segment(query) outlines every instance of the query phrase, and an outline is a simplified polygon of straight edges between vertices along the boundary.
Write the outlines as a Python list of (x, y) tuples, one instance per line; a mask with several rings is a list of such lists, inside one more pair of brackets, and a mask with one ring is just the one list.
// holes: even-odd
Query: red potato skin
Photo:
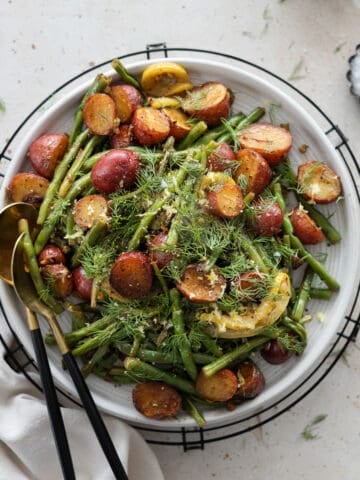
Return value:
[(232, 370), (224, 368), (208, 378), (201, 370), (197, 378), (195, 387), (198, 394), (202, 397), (211, 402), (212, 401), (225, 402), (233, 398), (237, 391), (238, 385), (238, 381), (236, 376)]
[(232, 167), (236, 159), (236, 155), (232, 148), (225, 142), (221, 142), (212, 153), (210, 153), (207, 159), (207, 166), (208, 170), (212, 171), (221, 172), (227, 170)]
[(272, 172), (266, 160), (256, 151), (248, 149), (241, 149), (236, 153), (236, 158), (240, 163), (234, 174), (234, 179), (238, 182), (240, 176), (242, 175), (247, 179), (246, 194), (251, 192), (258, 196), (270, 183), (272, 176)]
[(155, 262), (160, 270), (162, 269), (172, 261), (173, 257), (172, 252), (160, 249), (162, 248), (160, 247), (166, 245), (167, 235), (165, 232), (161, 232), (154, 237), (153, 237), (149, 245), (149, 256), (152, 262)]
[(290, 219), (296, 236), (300, 239), (303, 244), (317, 244), (323, 241), (325, 237), (322, 231), (304, 209), (298, 207), (293, 210), (290, 216)]
[(10, 201), (15, 202), (26, 202), (31, 204), (38, 208), (39, 208), (43, 200), (50, 182), (45, 178), (37, 174), (29, 172), (20, 172), (13, 177), (7, 189), (7, 195)]
[(285, 349), (286, 348), (282, 347), (276, 339), (273, 339), (266, 343), (260, 352), (262, 357), (269, 363), (274, 365), (281, 364), (287, 361), (293, 354), (293, 352)]
[(142, 102), (142, 98), (140, 92), (134, 87), (130, 85), (115, 85), (109, 89), (109, 93), (112, 98), (115, 102), (117, 114), (119, 118), (121, 123), (126, 123), (130, 121), (133, 114), (136, 109), (140, 106)]
[(161, 111), (152, 107), (141, 107), (136, 110), (133, 115), (132, 122), (134, 135), (136, 139), (141, 145), (148, 146), (155, 145), (167, 139), (170, 133), (170, 122), (167, 116)]
[[(188, 94), (188, 99), (185, 98), (183, 105), (184, 111), (196, 119), (205, 121), (207, 125), (211, 127), (219, 125), (222, 118), (228, 118), (230, 113), (231, 101), (229, 90), (224, 85), (217, 82), (207, 82), (195, 88)], [(211, 92), (216, 90), (221, 90), (226, 89), (225, 93), (220, 99), (216, 98), (211, 98)]]
[(209, 211), (215, 215), (220, 217), (229, 219), (237, 217), (243, 210), (245, 206), (241, 189), (238, 185), (228, 184), (224, 184), (219, 187), (219, 189), (209, 191), (207, 195), (208, 205)]
[(104, 93), (98, 93), (91, 95), (85, 103), (83, 110), (83, 118), (86, 125), (93, 134), (103, 136), (108, 135), (112, 132), (119, 122), (116, 113), (116, 106), (114, 100), (108, 95)]
[(111, 135), (109, 139), (110, 144), (113, 149), (119, 149), (128, 147), (134, 144), (134, 136), (132, 131), (133, 127), (129, 124), (124, 124), (119, 126), (116, 130), (116, 132)]
[(109, 194), (114, 192), (122, 188), (127, 189), (135, 183), (137, 174), (140, 168), (140, 162), (136, 153), (123, 149), (114, 149), (103, 155), (94, 166), (91, 172), (91, 181), (94, 187), (101, 192)]
[(239, 386), (236, 392), (236, 397), (240, 398), (245, 400), (254, 398), (262, 392), (265, 386), (265, 380), (264, 376), (255, 363), (250, 360), (246, 360), (239, 365), (237, 369), (239, 382)]
[(93, 284), (93, 279), (87, 278), (85, 271), (82, 266), (75, 268), (72, 273), (74, 288), (76, 292), (83, 300), (87, 301), (91, 301), (91, 296)]
[(38, 261), (40, 266), (43, 266), (53, 264), (65, 264), (66, 260), (65, 256), (61, 249), (57, 246), (56, 245), (48, 244), (43, 249), (40, 253), (38, 257)]
[(191, 264), (186, 267), (182, 274), (180, 282), (178, 282), (176, 286), (180, 293), (193, 303), (209, 303), (214, 302), (223, 296), (226, 286), (226, 281), (215, 266), (212, 271), (215, 275), (215, 279), (211, 280), (211, 272), (207, 273), (204, 272), (201, 264)]
[(289, 131), (282, 127), (273, 125), (269, 123), (255, 123), (245, 128), (240, 132), (238, 137), (241, 148), (248, 148), (261, 154), (269, 164), (271, 166), (278, 165), (289, 152), (292, 146), (292, 137)]
[(176, 416), (180, 410), (182, 405), (182, 400), (181, 396), (176, 389), (162, 382), (149, 382), (137, 384), (134, 388), (132, 394), (133, 402), (136, 409), (146, 417), (160, 420), (168, 418), (172, 418)]
[(254, 227), (257, 234), (263, 236), (271, 236), (276, 235), (280, 233), (282, 229), (282, 224), (284, 217), (283, 213), (280, 206), (275, 202), (271, 200), (269, 202), (265, 201), (254, 202)]
[(36, 173), (50, 180), (53, 177), (55, 169), (67, 150), (68, 146), (68, 136), (64, 134), (59, 134), (53, 133), (51, 134), (46, 134), (41, 136), (31, 143), (28, 153), (28, 156), (31, 162), (32, 166)]
[(137, 251), (121, 253), (114, 263), (110, 273), (110, 284), (115, 290), (126, 298), (137, 299), (144, 297), (149, 293), (152, 287), (153, 279), (153, 272), (150, 259), (148, 256), (141, 252)]

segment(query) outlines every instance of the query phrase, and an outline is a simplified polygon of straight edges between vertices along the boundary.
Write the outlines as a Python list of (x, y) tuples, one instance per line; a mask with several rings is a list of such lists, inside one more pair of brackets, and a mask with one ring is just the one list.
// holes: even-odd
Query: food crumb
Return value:
[(32, 44), (31, 47), (34, 51), (36, 49), (36, 45), (34, 44)]
[(89, 61), (88, 65), (89, 63), (89, 66), (94, 66), (95, 64), (95, 62), (93, 61)]
[(299, 146), (298, 151), (303, 154), (307, 152), (308, 148), (308, 145), (306, 144), (301, 144), (303, 145)]

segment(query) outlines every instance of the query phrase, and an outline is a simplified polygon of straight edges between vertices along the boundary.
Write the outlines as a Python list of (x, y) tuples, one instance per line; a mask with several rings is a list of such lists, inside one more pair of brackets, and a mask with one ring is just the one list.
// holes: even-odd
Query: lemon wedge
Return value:
[(189, 76), (185, 68), (179, 64), (171, 62), (161, 62), (147, 66), (143, 72), (141, 79), (141, 84), (142, 88), (147, 95), (158, 97), (175, 95), (187, 90), (191, 90), (193, 86), (190, 81)]

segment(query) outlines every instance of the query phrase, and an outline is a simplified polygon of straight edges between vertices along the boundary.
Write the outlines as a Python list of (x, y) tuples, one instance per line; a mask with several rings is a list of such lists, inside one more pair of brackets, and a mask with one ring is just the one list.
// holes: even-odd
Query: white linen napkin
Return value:
[[(21, 374), (15, 373), (3, 358), (4, 352), (0, 345), (0, 480), (61, 480), (63, 477), (50, 427), (46, 406), (41, 393)], [(62, 410), (77, 480), (109, 480), (114, 478), (110, 468), (84, 411), (78, 408), (63, 408)], [(138, 432), (118, 419), (104, 415), (104, 420), (130, 480), (164, 480), (159, 464), (153, 452)]]

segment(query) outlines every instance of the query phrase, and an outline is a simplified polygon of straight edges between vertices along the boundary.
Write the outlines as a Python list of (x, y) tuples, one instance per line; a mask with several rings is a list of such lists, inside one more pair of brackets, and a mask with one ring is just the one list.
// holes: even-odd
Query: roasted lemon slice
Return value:
[(259, 304), (250, 304), (243, 313), (232, 311), (226, 314), (215, 308), (212, 312), (200, 314), (199, 320), (211, 323), (210, 332), (213, 336), (217, 336), (223, 338), (240, 338), (253, 336), (259, 334), (262, 328), (272, 325), (285, 311), (291, 296), (291, 289), (289, 276), (284, 272), (279, 272), (276, 276), (272, 285), (267, 294)]
[(161, 62), (159, 63), (153, 64), (146, 67), (142, 74), (141, 83), (142, 88), (147, 95), (151, 95), (156, 97), (176, 95), (187, 90), (191, 90), (192, 88), (188, 74), (184, 67), (176, 63), (168, 62)]

